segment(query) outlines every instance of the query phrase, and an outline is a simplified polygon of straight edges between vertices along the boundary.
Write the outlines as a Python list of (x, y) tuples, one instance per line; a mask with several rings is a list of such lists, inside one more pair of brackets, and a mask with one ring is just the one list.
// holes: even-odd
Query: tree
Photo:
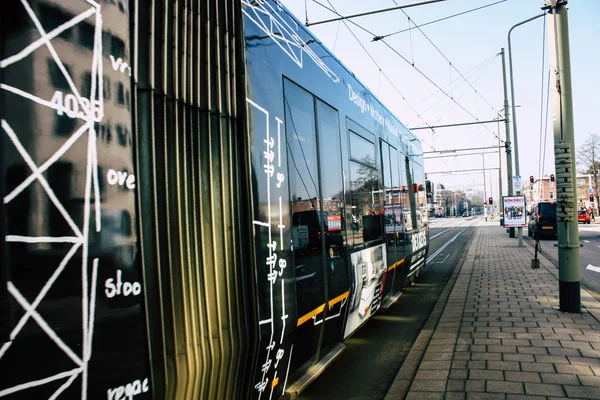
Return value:
[(577, 163), (580, 169), (580, 173), (592, 175), (592, 185), (595, 196), (598, 196), (600, 185), (600, 134), (594, 133), (589, 136), (579, 148), (577, 154)]

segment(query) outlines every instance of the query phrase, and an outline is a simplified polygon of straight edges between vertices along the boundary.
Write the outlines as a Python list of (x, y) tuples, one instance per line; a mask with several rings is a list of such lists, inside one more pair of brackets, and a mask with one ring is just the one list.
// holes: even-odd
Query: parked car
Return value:
[(531, 211), (528, 226), (528, 236), (533, 236), (535, 240), (544, 237), (550, 237), (557, 238), (557, 226), (556, 207), (556, 203), (552, 202), (540, 202), (535, 205)]
[(590, 215), (587, 210), (579, 210), (578, 213), (578, 222), (580, 222), (590, 224)]

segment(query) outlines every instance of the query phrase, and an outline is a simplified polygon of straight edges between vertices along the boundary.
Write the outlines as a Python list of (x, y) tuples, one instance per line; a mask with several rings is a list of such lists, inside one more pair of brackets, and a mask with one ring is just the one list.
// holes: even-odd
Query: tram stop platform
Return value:
[(477, 228), (463, 265), (457, 267), (396, 377), (385, 399), (548, 399), (567, 398), (600, 399), (600, 302), (582, 288), (581, 292), (582, 314), (563, 313), (559, 309), (558, 269), (541, 254), (539, 269), (531, 269), (534, 250), (528, 243), (518, 248), (518, 239), (510, 237), (497, 221), (482, 221)]

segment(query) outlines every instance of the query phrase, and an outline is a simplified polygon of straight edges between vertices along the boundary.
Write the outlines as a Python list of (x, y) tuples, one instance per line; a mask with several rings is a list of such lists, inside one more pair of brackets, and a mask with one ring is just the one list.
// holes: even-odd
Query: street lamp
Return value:
[[(518, 146), (517, 131), (515, 97), (513, 73), (512, 61), (511, 42), (510, 37), (512, 30), (519, 26), (536, 19), (544, 16), (547, 14), (543, 13), (533, 17), (532, 17), (515, 25), (511, 27), (508, 33), (508, 42), (509, 64), (509, 69), (511, 88), (511, 99), (513, 116), (513, 131), (515, 154), (515, 170), (516, 176), (520, 176), (519, 165), (519, 157)], [(522, 227), (518, 227), (518, 233), (519, 247), (523, 247), (523, 231)], [(517, 191), (517, 195), (521, 193), (521, 188), (519, 187)]]

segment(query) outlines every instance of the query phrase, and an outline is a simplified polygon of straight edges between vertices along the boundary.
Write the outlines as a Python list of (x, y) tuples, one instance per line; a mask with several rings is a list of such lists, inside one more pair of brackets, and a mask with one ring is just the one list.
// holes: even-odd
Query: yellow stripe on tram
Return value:
[(404, 263), (405, 260), (403, 259), (399, 261), (389, 267), (387, 271), (389, 272), (399, 266), (403, 263)]
[(297, 326), (301, 325), (313, 317), (324, 311), (325, 304), (323, 304), (318, 307), (307, 314), (298, 319)]
[[(310, 319), (324, 311), (325, 305), (324, 303), (310, 312), (298, 319), (297, 326), (302, 325)], [(329, 308), (332, 308), (333, 306), (349, 296), (349, 290), (333, 299), (328, 302)]]
[(332, 308), (333, 306), (349, 296), (349, 291), (346, 292), (329, 301), (329, 308)]

